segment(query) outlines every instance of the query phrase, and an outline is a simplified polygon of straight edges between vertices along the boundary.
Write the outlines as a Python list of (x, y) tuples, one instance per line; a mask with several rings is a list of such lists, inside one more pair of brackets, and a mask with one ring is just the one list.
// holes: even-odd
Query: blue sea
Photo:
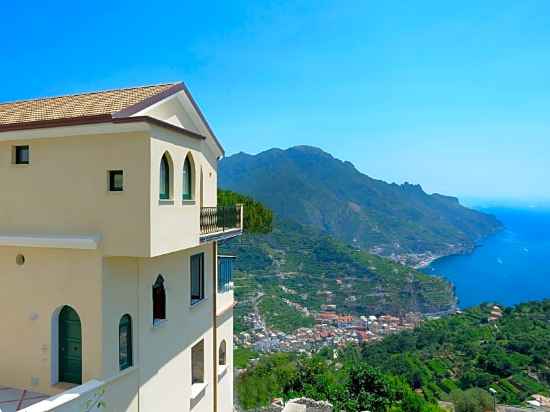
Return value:
[(505, 225), (505, 229), (483, 240), (472, 254), (445, 257), (437, 260), (423, 270), (427, 273), (442, 275), (455, 284), (460, 308), (466, 308), (484, 302), (495, 302), (507, 305), (511, 305), (522, 302), (550, 298), (550, 210), (499, 208), (479, 209), (494, 215)]

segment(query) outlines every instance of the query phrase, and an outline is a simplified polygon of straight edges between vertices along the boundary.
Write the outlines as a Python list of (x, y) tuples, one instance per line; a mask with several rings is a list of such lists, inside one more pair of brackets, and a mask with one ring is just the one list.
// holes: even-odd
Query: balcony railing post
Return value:
[(239, 226), (237, 226), (241, 229), (244, 229), (244, 221), (243, 204), (238, 204), (236, 205), (237, 209), (236, 211), (237, 215), (237, 219), (239, 223)]

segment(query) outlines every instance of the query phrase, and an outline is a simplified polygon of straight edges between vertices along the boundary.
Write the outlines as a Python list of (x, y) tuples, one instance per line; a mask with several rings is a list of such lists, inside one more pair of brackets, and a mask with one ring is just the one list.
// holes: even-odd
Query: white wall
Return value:
[[(213, 402), (213, 333), (212, 329), (213, 315), (212, 283), (213, 275), (213, 249), (212, 244), (152, 258), (107, 258), (104, 262), (104, 343), (104, 378), (118, 374), (118, 321), (124, 313), (132, 315), (134, 342), (134, 364), (138, 369), (140, 388), (139, 401), (140, 411), (149, 412), (168, 410), (189, 411), (191, 406), (191, 347), (203, 338), (205, 351), (204, 360), (206, 389), (195, 401), (194, 412), (211, 411)], [(192, 307), (190, 297), (190, 256), (205, 252), (205, 299)], [(159, 326), (153, 326), (153, 316), (152, 287), (159, 274), (165, 279), (167, 320)]]
[(137, 114), (138, 115), (145, 115), (156, 118), (197, 133), (201, 133), (201, 129), (199, 123), (194, 120), (186, 111), (182, 105), (177, 95), (175, 95)]
[[(139, 338), (141, 391), (140, 396), (140, 411), (151, 412), (166, 410), (174, 410), (176, 404), (179, 411), (189, 411), (191, 404), (191, 347), (201, 339), (205, 341), (205, 380), (207, 386), (203, 394), (195, 401), (194, 412), (211, 411), (213, 399), (212, 337), (213, 302), (211, 298), (212, 290), (212, 244), (149, 259), (140, 259), (139, 274), (140, 305), (139, 310), (140, 333)], [(193, 306), (190, 303), (190, 256), (205, 251), (205, 300)], [(167, 308), (167, 321), (156, 328), (152, 324), (152, 286), (160, 273), (165, 280)]]
[[(0, 196), (0, 234), (43, 235), (100, 235), (102, 248), (106, 255), (144, 256), (148, 249), (148, 219), (147, 206), (149, 179), (148, 169), (149, 153), (148, 137), (143, 133), (122, 133), (120, 134), (76, 136), (69, 137), (0, 142), (0, 186), (2, 190)], [(14, 144), (30, 145), (30, 165), (12, 165), (12, 148)], [(124, 192), (108, 192), (108, 170), (124, 170)]]
[(137, 338), (140, 334), (139, 309), (140, 303), (138, 299), (139, 293), (138, 285), (139, 267), (139, 258), (132, 258), (112, 257), (103, 259), (103, 354), (103, 380), (119, 374), (119, 349), (118, 345), (119, 323), (122, 316), (126, 314), (130, 315), (132, 320), (133, 348), (133, 365), (139, 365), (139, 351), (137, 345)]
[[(90, 135), (0, 142), (0, 185), (2, 189), (0, 215), (0, 234), (52, 236), (100, 236), (103, 253), (108, 256), (155, 256), (199, 245), (200, 215), (201, 198), (204, 206), (217, 206), (217, 160), (209, 145), (202, 139), (152, 126), (152, 137), (142, 133), (126, 133), (103, 135)], [(159, 182), (160, 160), (165, 151), (169, 153), (172, 160), (172, 202), (159, 202)], [(192, 156), (194, 168), (194, 201), (182, 201), (183, 163), (188, 153)], [(12, 165), (12, 148), (14, 144), (30, 145), (30, 165)], [(108, 192), (108, 170), (124, 170), (124, 192)], [(201, 194), (201, 175), (203, 189)]]
[(223, 339), (226, 341), (227, 357), (227, 368), (222, 368), (218, 366), (218, 412), (233, 412), (233, 371), (233, 315), (233, 310), (229, 309), (220, 316), (218, 318), (217, 336), (218, 342), (218, 348)]
[[(0, 305), (5, 321), (13, 332), (4, 336), (0, 343), (0, 353), (11, 354), (0, 358), (0, 382), (4, 385), (30, 389), (47, 394), (59, 393), (63, 388), (50, 386), (52, 362), (51, 357), (51, 318), (56, 309), (66, 304), (75, 308), (81, 317), (83, 334), (83, 382), (93, 379), (107, 380), (119, 374), (118, 353), (118, 326), (121, 316), (127, 313), (132, 317), (134, 377), (125, 379), (122, 391), (110, 401), (134, 410), (139, 401), (140, 411), (172, 410), (176, 404), (179, 411), (212, 411), (215, 372), (213, 358), (218, 349), (213, 347), (213, 278), (215, 274), (213, 263), (213, 244), (202, 246), (153, 258), (102, 257), (100, 251), (84, 251), (36, 248), (0, 248), (0, 281), (5, 288), (0, 289)], [(218, 343), (226, 339), (228, 369), (219, 378), (218, 394), (220, 411), (230, 411), (232, 407), (233, 355), (233, 322), (230, 301), (226, 299), (223, 312), (218, 315)], [(204, 338), (205, 352), (204, 359), (206, 388), (196, 400), (191, 401), (191, 347)], [(190, 255), (205, 252), (205, 300), (191, 307), (190, 299)], [(152, 309), (152, 286), (160, 273), (165, 280), (167, 303), (167, 322), (153, 328)], [(23, 266), (16, 265), (16, 254), (23, 254), (27, 260)], [(232, 292), (221, 294), (232, 300)], [(30, 385), (37, 378), (35, 387)]]
[[(52, 369), (57, 369), (54, 361), (57, 354), (56, 342), (57, 332), (52, 326), (52, 317), (63, 305), (68, 305), (75, 309), (81, 319), (82, 335), (83, 381), (95, 378), (102, 375), (102, 269), (101, 256), (98, 251), (88, 251), (60, 249), (0, 247), (0, 309), (4, 329), (0, 341), (0, 384), (47, 394), (59, 393), (62, 389), (52, 385)], [(19, 253), (25, 256), (25, 264), (21, 266), (16, 264), (16, 257)]]
[[(200, 210), (201, 204), (200, 183), (201, 169), (203, 178), (203, 206), (217, 206), (217, 189), (216, 158), (207, 157), (208, 151), (204, 152), (206, 146), (205, 142), (195, 138), (187, 138), (178, 134), (156, 129), (150, 143), (151, 185), (150, 190), (150, 199), (151, 243), (150, 256), (156, 256), (198, 246), (200, 231)], [(162, 157), (167, 152), (171, 162), (171, 197), (168, 201), (159, 199), (160, 175), (160, 164)], [(183, 172), (183, 165), (187, 155), (191, 156), (194, 168), (193, 181), (193, 200), (182, 200)]]

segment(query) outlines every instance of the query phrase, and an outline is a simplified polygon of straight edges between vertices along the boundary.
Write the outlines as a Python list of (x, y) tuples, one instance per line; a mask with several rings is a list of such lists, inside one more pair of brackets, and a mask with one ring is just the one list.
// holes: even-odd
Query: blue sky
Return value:
[(420, 183), (429, 192), (488, 198), (550, 199), (550, 1), (517, 0), (444, 2), (438, 1), (255, 1), (193, 2), (180, 0), (151, 2), (134, 1), (56, 2), (11, 2), (3, 6), (0, 33), (4, 40), (0, 46), (1, 101), (178, 80), (185, 80), (230, 154), (242, 151), (254, 153), (273, 147), (284, 148), (299, 144), (316, 145), (340, 158), (352, 161), (360, 171), (388, 181)]

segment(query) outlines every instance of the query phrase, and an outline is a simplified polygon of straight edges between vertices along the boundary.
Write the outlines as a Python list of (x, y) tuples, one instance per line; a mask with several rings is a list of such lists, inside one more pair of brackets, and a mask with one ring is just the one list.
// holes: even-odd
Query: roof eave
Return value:
[(0, 133), (2, 132), (26, 130), (69, 126), (94, 124), (112, 121), (112, 117), (109, 113), (104, 115), (86, 116), (80, 117), (46, 120), (18, 123), (4, 124), (0, 124)]
[(42, 121), (0, 125), (0, 133), (28, 130), (55, 128), (73, 126), (85, 126), (89, 125), (110, 123), (114, 124), (133, 123), (137, 123), (142, 122), (180, 133), (195, 138), (204, 140), (207, 137), (195, 132), (166, 122), (149, 116), (144, 116), (124, 117), (114, 118), (110, 115), (99, 115), (93, 116), (70, 118), (58, 119)]
[(201, 134), (196, 132), (167, 122), (150, 116), (132, 116), (134, 117), (114, 118), (112, 119), (112, 123), (123, 123), (144, 122), (170, 130), (180, 133), (185, 134), (185, 135), (203, 140), (207, 139), (207, 137)]

